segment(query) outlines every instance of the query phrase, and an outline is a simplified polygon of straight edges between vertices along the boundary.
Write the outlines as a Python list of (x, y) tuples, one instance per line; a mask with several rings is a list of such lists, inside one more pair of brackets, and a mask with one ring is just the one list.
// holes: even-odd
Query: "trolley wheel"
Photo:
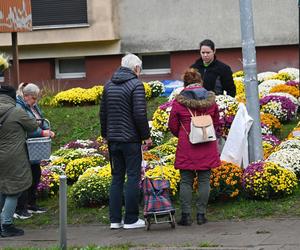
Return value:
[(151, 226), (151, 220), (152, 219), (148, 218), (146, 220), (147, 227), (147, 231), (149, 231)]

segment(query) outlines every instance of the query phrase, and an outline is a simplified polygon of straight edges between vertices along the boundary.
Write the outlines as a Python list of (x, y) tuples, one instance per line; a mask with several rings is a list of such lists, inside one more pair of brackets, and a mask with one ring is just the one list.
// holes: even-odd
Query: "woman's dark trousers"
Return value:
[(32, 184), (30, 188), (22, 193), (22, 194), (18, 199), (18, 203), (16, 211), (23, 211), (27, 209), (27, 206), (34, 206), (36, 205), (37, 195), (37, 188), (40, 181), (41, 173), (41, 169), (40, 164), (33, 164), (31, 165), (32, 177)]

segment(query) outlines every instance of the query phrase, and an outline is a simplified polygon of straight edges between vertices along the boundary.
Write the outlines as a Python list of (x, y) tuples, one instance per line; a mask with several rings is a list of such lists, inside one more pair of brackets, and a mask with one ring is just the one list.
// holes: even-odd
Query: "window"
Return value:
[(142, 60), (143, 63), (142, 68), (143, 66), (142, 74), (167, 74), (171, 72), (170, 65), (170, 54), (150, 54), (152, 55), (146, 54), (141, 54), (139, 55)]
[(82, 78), (86, 77), (85, 66), (85, 62), (84, 58), (70, 58), (64, 59), (66, 58), (62, 59), (56, 59), (55, 62), (55, 69), (56, 79), (73, 78)]
[(87, 0), (31, 0), (32, 10), (32, 21), (33, 29), (57, 28), (76, 27), (88, 26), (87, 9)]

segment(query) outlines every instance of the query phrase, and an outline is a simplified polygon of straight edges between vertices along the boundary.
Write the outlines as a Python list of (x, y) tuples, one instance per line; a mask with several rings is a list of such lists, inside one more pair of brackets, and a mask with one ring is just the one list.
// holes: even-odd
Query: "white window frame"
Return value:
[(55, 61), (55, 75), (56, 79), (60, 79), (77, 78), (85, 78), (86, 76), (86, 72), (82, 72), (66, 73), (60, 73), (59, 68), (59, 60), (78, 59), (84, 59), (86, 58), (82, 57), (77, 58), (79, 57), (73, 58), (74, 57), (70, 58), (56, 58)]
[(33, 26), (32, 29), (35, 30), (41, 30), (60, 29), (71, 28), (75, 28), (90, 27), (90, 26), (91, 25), (83, 23), (85, 24), (69, 24), (55, 25), (51, 25), (37, 26)]
[(169, 68), (162, 68), (160, 69), (142, 69), (142, 70), (141, 74), (144, 75), (154, 75), (165, 74), (169, 74), (171, 73), (171, 69)]
[[(155, 75), (166, 74), (170, 74), (171, 72), (171, 68), (159, 68), (155, 69), (155, 68), (153, 69), (142, 69), (141, 74), (144, 75)], [(138, 55), (142, 58), (144, 56), (161, 55), (169, 55), (170, 57), (170, 53), (168, 52), (166, 53), (162, 53), (140, 54)]]

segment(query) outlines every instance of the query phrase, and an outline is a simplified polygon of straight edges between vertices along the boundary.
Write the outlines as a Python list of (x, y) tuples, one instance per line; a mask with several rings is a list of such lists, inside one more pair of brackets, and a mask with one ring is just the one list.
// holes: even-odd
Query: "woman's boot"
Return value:
[(204, 224), (208, 221), (207, 220), (205, 216), (205, 214), (197, 213), (197, 224), (200, 225)]
[(186, 226), (190, 226), (192, 224), (192, 220), (190, 214), (188, 213), (182, 213), (182, 217), (181, 218), (177, 223), (179, 225)]

